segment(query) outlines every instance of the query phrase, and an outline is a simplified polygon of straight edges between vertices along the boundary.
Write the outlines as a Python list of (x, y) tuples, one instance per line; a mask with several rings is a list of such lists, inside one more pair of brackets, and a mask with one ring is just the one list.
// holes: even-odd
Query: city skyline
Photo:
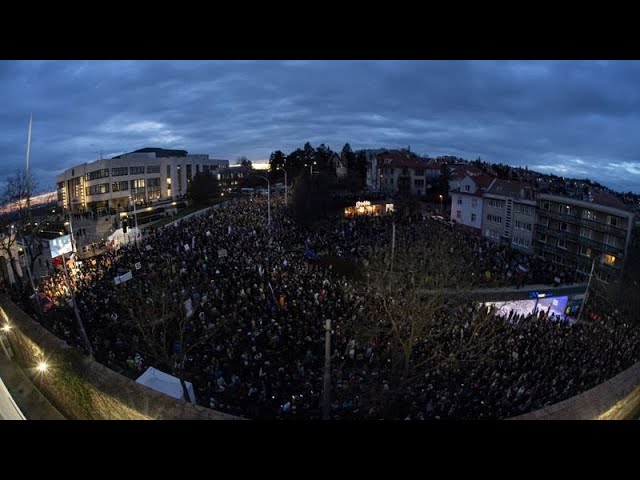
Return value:
[(635, 86), (640, 78), (640, 63), (632, 61), (311, 61), (0, 61), (4, 108), (0, 120), (5, 134), (0, 142), (0, 153), (4, 160), (0, 184), (24, 166), (29, 115), (34, 114), (30, 167), (41, 192), (54, 189), (55, 175), (74, 165), (146, 147), (178, 148), (232, 161), (243, 155), (253, 160), (266, 160), (274, 149), (289, 152), (309, 141), (315, 147), (323, 143), (338, 152), (347, 141), (354, 150), (365, 148), (410, 148), (418, 154), (431, 156), (450, 155), (524, 167), (543, 173), (590, 179), (618, 191), (640, 193), (640, 161), (636, 156), (640, 146), (636, 136), (640, 98)]

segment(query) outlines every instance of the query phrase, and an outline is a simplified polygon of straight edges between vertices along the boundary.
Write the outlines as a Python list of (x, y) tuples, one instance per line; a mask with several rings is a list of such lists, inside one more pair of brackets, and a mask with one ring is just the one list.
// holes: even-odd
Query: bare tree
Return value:
[[(390, 247), (386, 254), (370, 260), (365, 273), (366, 280), (357, 284), (356, 295), (360, 300), (360, 313), (355, 334), (364, 343), (376, 346), (384, 354), (384, 361), (391, 364), (391, 390), (385, 393), (381, 392), (380, 385), (368, 385), (375, 404), (386, 404), (427, 373), (437, 369), (457, 369), (465, 364), (486, 360), (495, 332), (495, 320), (490, 312), (469, 303), (473, 279), (463, 259), (453, 251), (444, 236), (433, 238), (426, 242), (417, 241), (401, 230), (400, 238), (393, 252)], [(454, 316), (459, 311), (464, 311), (464, 322), (458, 322)]]
[(31, 220), (30, 204), (32, 192), (37, 188), (37, 183), (23, 171), (19, 170), (12, 176), (7, 179), (7, 183), (2, 196), (2, 203), (11, 209), (15, 218), (11, 224), (14, 225), (15, 237), (13, 241), (7, 248), (12, 248), (15, 240), (22, 244), (27, 254), (25, 260), (30, 262), (27, 272), (33, 271), (37, 259), (42, 253), (42, 246), (37, 236), (35, 226)]
[[(125, 314), (124, 320), (140, 334), (145, 356), (153, 363), (169, 371), (180, 379), (187, 402), (189, 398), (184, 376), (186, 359), (194, 350), (211, 339), (215, 333), (215, 328), (205, 328), (192, 313), (187, 311), (184, 303), (187, 299), (178, 294), (181, 288), (176, 281), (168, 281), (164, 278), (155, 277), (136, 280), (130, 285), (124, 284), (119, 287), (123, 290), (117, 298)], [(174, 350), (176, 344), (180, 347)]]

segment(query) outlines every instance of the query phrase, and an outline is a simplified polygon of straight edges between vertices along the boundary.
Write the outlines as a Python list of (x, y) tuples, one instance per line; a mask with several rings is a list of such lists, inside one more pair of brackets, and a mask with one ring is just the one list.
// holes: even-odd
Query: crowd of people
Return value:
[[(84, 348), (83, 338), (75, 322), (70, 296), (73, 291), (95, 359), (114, 370), (136, 379), (150, 365), (193, 382), (198, 404), (251, 419), (321, 419), (326, 318), (332, 320), (331, 396), (330, 417), (336, 419), (503, 419), (555, 403), (601, 383), (640, 359), (639, 325), (604, 311), (599, 320), (572, 324), (540, 314), (499, 318), (494, 311), (473, 302), (450, 306), (431, 315), (426, 333), (416, 340), (411, 356), (412, 368), (399, 378), (395, 366), (392, 329), (382, 309), (372, 309), (380, 294), (318, 258), (339, 257), (365, 271), (378, 258), (387, 258), (394, 224), (397, 246), (443, 238), (450, 247), (448, 254), (466, 264), (474, 286), (538, 283), (552, 284), (557, 277), (572, 282), (571, 275), (512, 249), (469, 234), (460, 227), (422, 216), (388, 216), (337, 218), (313, 230), (299, 227), (290, 216), (281, 198), (272, 198), (272, 224), (267, 225), (266, 198), (233, 200), (222, 207), (162, 229), (151, 230), (140, 241), (70, 266), (70, 283), (61, 270), (37, 285), (56, 305), (39, 318), (43, 325), (68, 343)], [(14, 291), (12, 296), (36, 317), (27, 295)], [(362, 329), (373, 322), (381, 326), (377, 335), (367, 335)]]

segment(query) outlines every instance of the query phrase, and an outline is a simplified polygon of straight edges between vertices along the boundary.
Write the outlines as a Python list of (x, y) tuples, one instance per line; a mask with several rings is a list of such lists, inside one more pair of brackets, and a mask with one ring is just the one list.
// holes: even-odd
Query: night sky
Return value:
[(322, 143), (339, 152), (346, 141), (355, 149), (409, 147), (416, 153), (429, 156), (450, 155), (520, 166), (542, 172), (595, 180), (615, 190), (640, 192), (640, 62), (628, 61), (0, 61), (0, 125), (3, 133), (0, 137), (0, 187), (4, 187), (5, 178), (24, 166), (29, 113), (34, 115), (31, 156), (32, 170), (41, 191), (53, 190), (56, 174), (73, 165), (146, 147), (178, 148), (232, 161), (243, 155), (255, 161), (266, 160), (276, 148), (288, 153), (308, 141), (315, 147)]

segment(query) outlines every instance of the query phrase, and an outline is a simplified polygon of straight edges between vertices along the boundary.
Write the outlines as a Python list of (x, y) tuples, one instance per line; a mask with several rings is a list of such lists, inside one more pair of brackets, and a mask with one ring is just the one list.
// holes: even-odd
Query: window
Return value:
[(566, 222), (560, 222), (559, 226), (559, 230), (562, 231), (567, 231), (568, 226)]
[(135, 203), (145, 203), (145, 179), (137, 179), (131, 181), (131, 194)]
[(404, 176), (408, 175), (408, 168), (404, 167), (402, 170), (402, 175), (406, 175)]
[(178, 164), (176, 167), (178, 184), (178, 194), (181, 194), (182, 192), (182, 180), (181, 169), (182, 165)]
[(542, 243), (547, 243), (547, 235), (545, 234), (540, 234), (538, 238), (538, 240)]
[(146, 173), (149, 174), (156, 173), (160, 173), (160, 165), (148, 165), (146, 169)]
[(487, 216), (487, 220), (496, 223), (502, 223), (502, 217), (500, 216), (489, 214)]
[(549, 218), (543, 218), (540, 223), (541, 223), (542, 226), (547, 227), (549, 226)]
[(520, 220), (516, 220), (515, 223), (515, 228), (522, 230), (531, 231), (532, 231), (532, 224), (530, 223), (524, 222)]
[(616, 226), (620, 225), (619, 224), (619, 218), (614, 216), (609, 216), (609, 222), (608, 220), (609, 225)]
[(580, 233), (581, 237), (588, 239), (591, 239), (592, 237), (592, 230), (587, 228), (582, 228)]
[(605, 237), (605, 243), (608, 245), (616, 247), (620, 247), (622, 243), (621, 239), (618, 237), (611, 235), (607, 234)]
[(490, 199), (489, 202), (489, 206), (496, 208), (504, 208), (505, 202), (501, 200)]
[(512, 244), (528, 248), (530, 245), (530, 241), (527, 239), (515, 236), (514, 236), (512, 240)]
[(171, 165), (166, 165), (166, 175), (168, 178), (171, 177)]
[(567, 205), (560, 205), (559, 208), (560, 213), (568, 215), (572, 214), (571, 213), (571, 207)]
[(424, 169), (415, 169), (414, 172), (415, 172), (415, 176), (424, 176)]
[(567, 249), (566, 242), (564, 239), (558, 239), (557, 243), (557, 247), (563, 249)]
[(583, 210), (583, 215), (582, 213), (583, 218), (590, 220), (597, 220), (597, 218), (595, 212), (588, 210)]
[(471, 216), (471, 222), (475, 222), (477, 217), (476, 218), (476, 214), (474, 213), (472, 213)]
[(614, 265), (616, 261), (616, 257), (612, 255), (608, 254), (604, 254), (603, 257), (604, 264), (605, 263), (609, 265)]
[(200, 165), (198, 164), (196, 164), (196, 176), (199, 172), (200, 174)]
[(550, 206), (549, 202), (546, 201), (542, 203), (542, 207), (543, 209), (548, 211), (550, 210)]
[(477, 207), (477, 199), (473, 198), (475, 199), (472, 199), (472, 207), (475, 208)]
[(582, 255), (591, 258), (592, 253), (592, 249), (585, 246), (581, 246), (580, 253)]
[(529, 206), (520, 204), (516, 204), (515, 206), (515, 210), (517, 213), (521, 213), (527, 215), (533, 215), (534, 211), (532, 206)]
[(111, 169), (112, 176), (123, 176), (128, 175), (128, 167), (115, 167)]
[(99, 170), (93, 171), (86, 174), (85, 175), (85, 181), (90, 181), (102, 178), (109, 177), (109, 169), (101, 169)]
[(457, 210), (456, 217), (457, 219), (461, 219), (461, 211), (459, 210)]
[(460, 205), (464, 204), (463, 203), (462, 199), (459, 195), (457, 199), (457, 204)]
[(109, 184), (107, 183), (103, 183), (105, 184), (100, 184), (87, 187), (86, 188), (86, 195), (96, 195), (100, 194), (109, 193)]
[(470, 186), (468, 185), (465, 186), (465, 191), (468, 192), (470, 191)]
[(112, 190), (113, 192), (126, 191), (129, 189), (129, 182), (125, 180), (126, 181), (121, 181), (112, 183)]
[(161, 197), (160, 178), (152, 178), (147, 180), (147, 197), (148, 201), (159, 200)]
[(133, 175), (144, 174), (145, 172), (145, 167), (143, 166), (134, 166), (130, 167), (130, 174)]
[(420, 187), (424, 186), (425, 180), (423, 179), (415, 179), (414, 182), (414, 186), (419, 187)]

